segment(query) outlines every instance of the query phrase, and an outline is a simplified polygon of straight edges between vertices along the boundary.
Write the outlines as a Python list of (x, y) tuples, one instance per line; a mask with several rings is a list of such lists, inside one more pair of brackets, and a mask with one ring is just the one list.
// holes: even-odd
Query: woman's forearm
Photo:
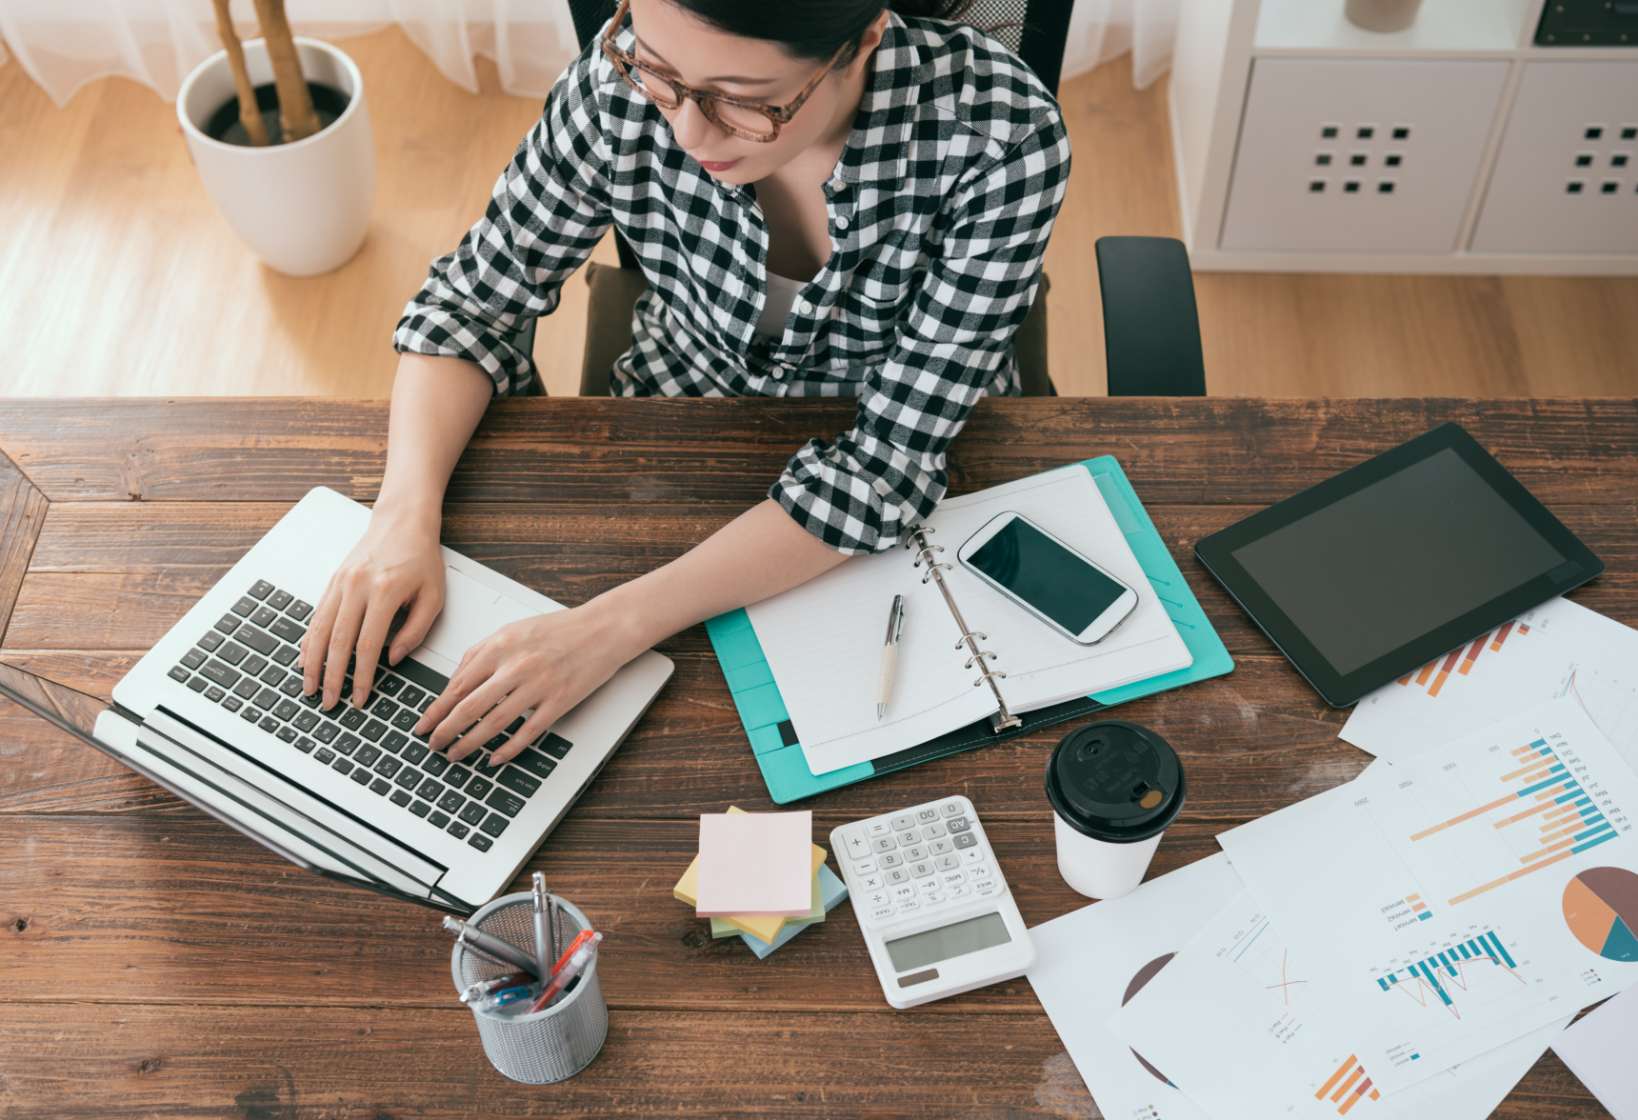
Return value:
[(437, 524), (446, 487), (455, 465), (492, 397), (492, 381), (477, 365), (464, 359), (403, 353), (399, 361), (391, 398), (387, 464), (377, 506)]
[(605, 615), (628, 636), (634, 650), (646, 649), (673, 634), (726, 611), (754, 603), (805, 583), (848, 559), (807, 532), (772, 500), (764, 500), (674, 561), (597, 597), (587, 606)]

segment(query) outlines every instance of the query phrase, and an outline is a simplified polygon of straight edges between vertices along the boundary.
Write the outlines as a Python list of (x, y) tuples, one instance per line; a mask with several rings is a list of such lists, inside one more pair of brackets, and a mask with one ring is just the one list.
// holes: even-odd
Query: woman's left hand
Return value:
[(432, 729), (428, 742), (433, 751), (448, 747), (451, 761), (462, 759), (499, 734), (529, 708), (534, 712), (493, 756), (492, 765), (510, 760), (645, 648), (605, 610), (593, 603), (510, 623), (468, 649), (440, 697), (424, 713), (414, 729), (419, 736)]

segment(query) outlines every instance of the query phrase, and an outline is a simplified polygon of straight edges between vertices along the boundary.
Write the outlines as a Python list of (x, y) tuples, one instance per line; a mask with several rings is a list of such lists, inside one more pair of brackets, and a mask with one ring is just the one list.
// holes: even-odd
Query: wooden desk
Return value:
[[(609, 931), (603, 981), (612, 1009), (609, 1043), (587, 1073), (555, 1089), (517, 1087), (491, 1071), (448, 981), (448, 943), (432, 912), (326, 882), (289, 866), (18, 709), (0, 707), (0, 1105), (7, 1117), (626, 1115), (1092, 1115), (1092, 1101), (1023, 980), (905, 1013), (886, 1007), (847, 906), (764, 963), (709, 932), (669, 891), (693, 853), (699, 812), (770, 807), (704, 634), (698, 627), (664, 644), (678, 671), (649, 714), (531, 865)], [(953, 494), (1107, 451), (1118, 456), (1239, 664), (1231, 676), (1129, 705), (1121, 715), (1157, 727), (1179, 748), (1190, 776), (1190, 802), (1159, 851), (1152, 874), (1210, 855), (1217, 832), (1351, 779), (1369, 759), (1335, 738), (1343, 715), (1324, 706), (1191, 558), (1198, 537), (1448, 418), (1462, 422), (1607, 561), (1608, 573), (1575, 598), (1626, 623), (1638, 623), (1638, 401), (1463, 402), (1040, 399), (984, 402), (955, 446)], [(386, 409), (380, 402), (130, 401), (6, 402), (0, 411), (0, 672), (38, 676), (56, 702), (86, 726), (118, 678), (296, 498), (318, 484), (370, 501), (382, 472)], [(852, 411), (843, 402), (530, 400), (497, 404), (452, 480), (445, 542), (570, 604), (676, 556), (756, 500), (798, 444), (845, 428)], [(818, 836), (840, 822), (961, 790), (978, 804), (1026, 920), (1034, 925), (1083, 904), (1058, 878), (1041, 776), (1051, 732), (844, 789), (813, 801)], [(1584, 1117), (1598, 1111), (1577, 1081), (1549, 1054), (1507, 1100), (1505, 1117)]]

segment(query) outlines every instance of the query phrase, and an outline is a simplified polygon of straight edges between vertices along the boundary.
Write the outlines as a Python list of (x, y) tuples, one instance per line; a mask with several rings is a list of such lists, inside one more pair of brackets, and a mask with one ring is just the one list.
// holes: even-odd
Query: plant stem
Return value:
[(247, 70), (242, 46), (233, 24), (229, 8), (231, 0), (214, 0), (218, 33), (227, 54), (234, 80), (239, 108), (239, 117), (252, 145), (265, 147), (269, 142), (265, 126)]
[(255, 6), (274, 73), (279, 105), (283, 142), (290, 143), (318, 132), (320, 127), (285, 13), (283, 0), (255, 0)]

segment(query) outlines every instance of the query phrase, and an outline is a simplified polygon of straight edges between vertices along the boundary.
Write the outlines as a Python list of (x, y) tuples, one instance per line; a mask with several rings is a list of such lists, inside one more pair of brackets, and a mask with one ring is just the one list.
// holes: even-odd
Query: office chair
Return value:
[[(1181, 242), (1163, 238), (1109, 237), (1098, 240), (1096, 250), (1104, 309), (1109, 395), (1204, 395), (1204, 376), (1197, 316), (1187, 255)], [(587, 341), (582, 362), (581, 395), (607, 395), (612, 364), (630, 346), (633, 307), (647, 283), (625, 238), (615, 231), (619, 268), (588, 262), (586, 271), (589, 293)], [(962, 15), (963, 20), (987, 31), (1015, 52), (1056, 96), (1074, 0), (975, 0)], [(1032, 308), (1014, 336), (1014, 355), (1025, 396), (1057, 395), (1046, 368), (1047, 348), (1046, 298), (1051, 281), (1044, 272)], [(577, 36), (582, 49), (601, 31), (616, 7), (617, 0), (569, 0)], [(519, 344), (533, 353), (534, 327), (532, 320), (519, 335)], [(529, 391), (544, 392), (537, 372)]]

